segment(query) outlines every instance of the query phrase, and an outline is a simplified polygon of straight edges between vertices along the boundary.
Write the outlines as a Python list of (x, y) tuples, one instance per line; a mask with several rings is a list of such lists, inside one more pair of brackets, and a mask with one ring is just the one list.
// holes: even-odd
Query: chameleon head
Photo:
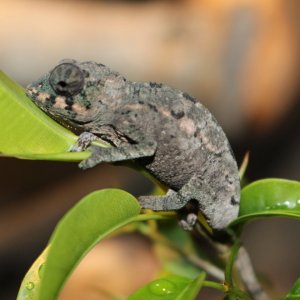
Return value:
[(79, 63), (74, 60), (64, 60), (52, 70), (44, 75), (38, 80), (30, 84), (27, 88), (27, 94), (41, 109), (59, 122), (61, 121), (65, 124), (79, 126), (92, 120), (97, 112), (97, 106), (96, 102), (101, 94), (101, 84), (99, 84), (106, 74), (108, 68), (101, 64), (97, 64), (93, 62), (87, 62)]

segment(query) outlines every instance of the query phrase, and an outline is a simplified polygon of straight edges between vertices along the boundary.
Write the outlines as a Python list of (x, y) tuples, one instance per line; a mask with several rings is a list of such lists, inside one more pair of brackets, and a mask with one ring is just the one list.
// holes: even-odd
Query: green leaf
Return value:
[(243, 188), (241, 195), (241, 199), (239, 217), (230, 224), (233, 225), (241, 224), (247, 221), (260, 217), (272, 217), (270, 216), (287, 217), (300, 218), (300, 182), (281, 179), (264, 179), (252, 183)]
[(203, 271), (197, 278), (193, 280), (179, 276), (174, 275), (158, 279), (151, 282), (137, 291), (135, 293), (128, 297), (128, 300), (158, 300), (162, 299), (167, 300), (194, 300), (201, 289), (205, 278), (205, 274)]
[(32, 265), (31, 267), (23, 279), (23, 280), (21, 284), (17, 298), (17, 300), (24, 300), (22, 299), (31, 300), (38, 299), (37, 296), (37, 292), (39, 288), (41, 275), (43, 274), (46, 258), (48, 253), (49, 247), (47, 247), (36, 260)]
[(54, 121), (39, 109), (25, 94), (25, 90), (0, 71), (0, 154), (7, 156), (14, 156), (22, 158), (31, 159), (61, 160), (68, 161), (79, 161), (88, 157), (89, 152), (78, 152), (80, 153), (69, 152), (69, 150), (75, 143), (78, 137), (74, 134)]
[[(85, 197), (72, 208), (63, 218), (57, 226), (50, 240), (49, 248), (46, 260), (43, 269), (42, 276), (37, 276), (37, 270), (43, 258), (39, 258), (26, 275), (20, 289), (17, 300), (26, 300), (30, 299), (37, 300), (52, 300), (56, 299), (63, 285), (75, 267), (80, 261), (94, 245), (114, 231), (135, 220), (139, 215), (140, 207), (136, 199), (131, 195), (124, 191), (116, 189), (108, 189), (94, 192)], [(34, 288), (28, 289), (28, 286), (31, 287), (30, 282), (34, 283)]]
[(300, 278), (298, 278), (298, 279), (295, 283), (291, 290), (290, 291), (283, 300), (299, 300), (300, 298)]

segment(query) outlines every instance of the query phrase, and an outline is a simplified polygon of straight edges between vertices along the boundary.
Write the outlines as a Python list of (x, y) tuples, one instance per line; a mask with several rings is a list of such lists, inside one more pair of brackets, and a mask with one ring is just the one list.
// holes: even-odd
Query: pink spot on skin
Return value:
[(32, 87), (34, 88), (28, 88), (27, 91), (29, 95), (32, 95), (38, 92), (36, 88)]
[(202, 133), (200, 133), (200, 137), (202, 140), (202, 142), (206, 148), (207, 149), (211, 152), (215, 152), (217, 151), (217, 147), (211, 143), (209, 141), (208, 137)]
[(162, 108), (158, 108), (158, 110), (162, 115), (166, 117), (170, 117), (171, 115), (170, 111), (169, 111), (166, 109)]
[(217, 147), (214, 145), (210, 143), (208, 143), (205, 145), (208, 150), (212, 152), (216, 152), (217, 151)]
[(76, 103), (72, 105), (72, 110), (77, 113), (84, 113), (86, 112), (86, 108), (82, 106), (77, 103)]
[(66, 98), (62, 96), (58, 96), (55, 98), (55, 102), (54, 107), (57, 108), (63, 109), (67, 106), (66, 101), (65, 103)]
[[(49, 99), (49, 97), (50, 97), (48, 93), (41, 93), (37, 96), (37, 100), (43, 103), (47, 100), (45, 99)], [(32, 91), (34, 92), (33, 89)]]
[(180, 121), (180, 129), (186, 132), (188, 136), (189, 136), (193, 135), (196, 129), (195, 123), (190, 119), (188, 118), (182, 118)]

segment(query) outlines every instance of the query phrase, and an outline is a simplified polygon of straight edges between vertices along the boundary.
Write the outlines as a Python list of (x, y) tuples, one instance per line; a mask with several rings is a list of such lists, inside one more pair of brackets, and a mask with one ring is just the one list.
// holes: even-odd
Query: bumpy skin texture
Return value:
[[(77, 62), (73, 60), (65, 60), (40, 79), (27, 87), (27, 94), (40, 108), (59, 122), (82, 132), (74, 151), (80, 151), (88, 147), (92, 150), (92, 155), (80, 163), (81, 168), (90, 168), (102, 162), (115, 162), (132, 160), (142, 166), (162, 183), (171, 188), (165, 196), (143, 196), (139, 198), (142, 207), (160, 211), (180, 210), (185, 207), (196, 207), (202, 212), (213, 229), (219, 230), (225, 228), (238, 214), (240, 196), (240, 185), (237, 165), (225, 134), (209, 111), (199, 102), (187, 94), (163, 84), (132, 82), (105, 66), (94, 62)], [(114, 147), (102, 148), (88, 145), (98, 137), (109, 142)], [(188, 228), (196, 221), (190, 215), (182, 226)]]

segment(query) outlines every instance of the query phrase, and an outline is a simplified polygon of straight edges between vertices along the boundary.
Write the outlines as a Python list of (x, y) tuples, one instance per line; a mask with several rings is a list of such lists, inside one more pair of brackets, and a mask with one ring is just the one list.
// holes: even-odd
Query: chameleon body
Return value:
[[(63, 125), (79, 130), (81, 134), (77, 143), (72, 150), (81, 151), (87, 148), (93, 153), (78, 165), (84, 169), (90, 168), (102, 162), (119, 162), (131, 160), (143, 167), (159, 181), (170, 189), (165, 196), (140, 196), (139, 200), (143, 208), (147, 208), (157, 211), (167, 211), (180, 210), (189, 207), (189, 213), (181, 225), (190, 230), (196, 221), (196, 209), (201, 211), (213, 229), (221, 230), (237, 217), (240, 198), (240, 184), (237, 165), (225, 134), (211, 113), (197, 100), (185, 93), (166, 85), (149, 82), (132, 82), (104, 65), (93, 62), (79, 62), (72, 60), (65, 60), (41, 78), (27, 87), (27, 95), (45, 112)], [(113, 147), (105, 148), (89, 145), (97, 138), (107, 141)]]

